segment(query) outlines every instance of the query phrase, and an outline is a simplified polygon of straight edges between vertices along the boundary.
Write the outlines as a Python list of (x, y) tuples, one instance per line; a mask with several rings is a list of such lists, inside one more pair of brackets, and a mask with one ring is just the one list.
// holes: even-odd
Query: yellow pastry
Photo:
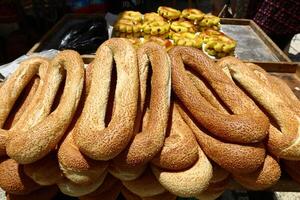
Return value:
[(180, 11), (169, 7), (161, 6), (158, 9), (158, 14), (169, 20), (174, 20), (179, 18), (181, 14), (181, 12)]

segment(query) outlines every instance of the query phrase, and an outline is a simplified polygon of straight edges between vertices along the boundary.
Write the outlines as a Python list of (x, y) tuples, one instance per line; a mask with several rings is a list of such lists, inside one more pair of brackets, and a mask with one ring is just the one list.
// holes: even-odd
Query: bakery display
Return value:
[[(68, 50), (62, 51), (51, 60), (37, 57), (33, 57), (21, 63), (18, 68), (3, 84), (0, 89), (0, 139), (1, 149), (0, 172), (0, 187), (6, 191), (8, 199), (40, 198), (47, 195), (54, 196), (59, 190), (64, 194), (84, 200), (101, 199), (116, 199), (120, 193), (127, 199), (175, 199), (176, 196), (215, 199), (220, 196), (229, 185), (231, 179), (250, 190), (264, 190), (270, 188), (280, 180), (282, 170), (286, 170), (295, 180), (300, 181), (297, 169), (300, 159), (299, 150), (300, 106), (299, 101), (288, 86), (281, 80), (271, 75), (258, 66), (250, 63), (244, 63), (236, 58), (228, 56), (216, 62), (197, 48), (180, 46), (169, 46), (169, 52), (153, 39), (134, 45), (126, 38), (113, 38), (104, 42), (98, 49), (94, 60), (84, 69), (82, 57), (77, 52)], [(213, 29), (205, 34), (217, 35)], [(140, 19), (133, 13), (129, 17)], [(155, 39), (163, 43), (163, 39)]]
[[(210, 14), (206, 14), (199, 10), (192, 8), (188, 8), (181, 11), (169, 7), (161, 6), (157, 9), (157, 13), (154, 12), (142, 14), (135, 11), (126, 11), (120, 14), (114, 25), (113, 33), (113, 37), (119, 37), (132, 39), (133, 44), (142, 43), (144, 39), (148, 39), (153, 36), (169, 40), (174, 46), (191, 46), (204, 50), (202, 51), (214, 58), (220, 58), (231, 55), (234, 55), (234, 51), (237, 44), (235, 40), (224, 34), (221, 30), (220, 18)], [(136, 17), (129, 17), (132, 15)], [(158, 44), (162, 44), (159, 41)]]

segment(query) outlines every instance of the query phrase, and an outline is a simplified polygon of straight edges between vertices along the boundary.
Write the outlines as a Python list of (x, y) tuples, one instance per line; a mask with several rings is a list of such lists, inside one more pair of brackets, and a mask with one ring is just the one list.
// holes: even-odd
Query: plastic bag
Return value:
[(70, 28), (63, 37), (59, 46), (60, 51), (61, 50), (66, 49), (72, 49), (77, 51), (81, 54), (86, 54), (95, 53), (97, 49), (104, 41), (108, 39), (107, 23), (106, 22), (104, 18), (95, 18), (90, 20), (89, 20), (75, 25)]

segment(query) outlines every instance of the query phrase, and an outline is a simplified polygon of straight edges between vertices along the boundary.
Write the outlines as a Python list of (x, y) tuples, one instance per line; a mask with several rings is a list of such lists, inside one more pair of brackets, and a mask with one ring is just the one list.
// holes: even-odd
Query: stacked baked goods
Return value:
[(82, 59), (77, 52), (69, 50), (62, 51), (52, 60), (36, 57), (25, 60), (0, 88), (0, 187), (5, 190), (8, 199), (51, 199), (59, 190), (66, 195), (77, 197), (82, 200), (105, 199), (116, 199), (120, 192), (127, 199), (157, 200), (162, 199), (170, 200), (178, 197), (194, 197), (200, 199), (216, 199), (228, 186), (231, 178), (246, 188), (252, 190), (264, 190), (276, 184), (281, 175), (280, 158), (284, 163), (283, 167), (299, 182), (298, 170), (300, 155), (299, 128), (300, 106), (299, 101), (283, 81), (270, 75), (260, 67), (250, 63), (244, 63), (233, 57), (225, 57), (216, 63), (197, 48), (177, 46), (168, 50), (154, 42), (147, 42), (137, 48), (126, 38), (113, 38), (103, 43), (98, 49), (92, 63), (85, 70)]
[(176, 46), (189, 46), (201, 49), (207, 54), (216, 58), (224, 57), (230, 55), (234, 55), (234, 51), (237, 44), (235, 40), (221, 32), (220, 18), (210, 14), (206, 14), (197, 9), (189, 8), (180, 11), (170, 7), (160, 6), (157, 11), (157, 13), (154, 12), (142, 14), (136, 11), (125, 11), (120, 14), (114, 26), (113, 37), (121, 37), (130, 39), (137, 47), (150, 40), (156, 42), (157, 40), (160, 45), (165, 46), (169, 49), (171, 43)]

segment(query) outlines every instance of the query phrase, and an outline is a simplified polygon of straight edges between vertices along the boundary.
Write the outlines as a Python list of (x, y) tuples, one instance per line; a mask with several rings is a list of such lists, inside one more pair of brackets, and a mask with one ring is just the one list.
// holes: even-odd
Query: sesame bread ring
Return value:
[[(15, 103), (22, 92), (34, 77), (35, 75), (39, 75), (39, 80), (45, 81), (46, 77), (46, 71), (49, 65), (49, 61), (46, 59), (35, 57), (22, 62), (15, 72), (5, 81), (0, 89), (0, 156), (6, 155), (6, 144), (10, 133), (7, 129), (3, 129), (4, 126), (9, 117), (9, 115), (13, 108)], [(16, 117), (15, 115), (14, 119), (10, 119), (11, 126), (13, 122), (16, 123), (22, 115), (28, 111), (35, 103), (41, 90), (43, 84), (40, 84), (40, 81), (37, 82), (35, 87), (31, 88), (32, 91), (30, 97), (25, 97), (25, 102), (28, 98), (27, 103), (23, 102), (24, 106), (18, 110), (20, 112), (15, 112)], [(26, 119), (26, 124), (22, 123), (19, 123), (19, 128), (25, 128), (34, 125), (35, 121)]]
[(53, 102), (59, 85), (62, 80), (62, 69), (66, 69), (66, 78), (64, 90), (61, 98), (59, 104), (53, 112), (45, 116), (43, 120), (39, 121), (35, 126), (31, 127), (27, 130), (19, 132), (15, 131), (11, 133), (6, 149), (8, 155), (19, 163), (24, 164), (32, 163), (42, 158), (56, 147), (69, 125), (77, 108), (78, 103), (81, 95), (83, 84), (84, 75), (83, 62), (80, 56), (77, 52), (70, 50), (61, 51), (52, 61), (47, 71), (47, 76), (41, 92), (39, 100), (35, 105), (34, 109), (39, 110), (40, 108), (42, 115), (48, 114), (43, 109), (51, 109), (51, 105), (49, 108), (49, 102)]
[(198, 21), (202, 20), (205, 14), (201, 11), (197, 9), (189, 8), (185, 9), (184, 9), (181, 14), (182, 17), (187, 19), (188, 20), (194, 21)]
[[(193, 48), (177, 46), (170, 50), (169, 53), (172, 64), (172, 88), (179, 99), (187, 108), (198, 122), (214, 135), (228, 142), (243, 143), (255, 143), (263, 140), (267, 135), (267, 131), (269, 127), (269, 120), (250, 98), (246, 95), (216, 66), (214, 62), (207, 57), (204, 53), (197, 49)], [(224, 113), (219, 111), (208, 102), (198, 91), (186, 72), (184, 64), (186, 64), (192, 68), (195, 72), (202, 75), (204, 79), (208, 82), (224, 103), (230, 109), (233, 114)], [(189, 90), (185, 90), (188, 84)]]
[(263, 164), (266, 154), (266, 152), (263, 144), (260, 143), (256, 144), (243, 145), (230, 143), (214, 138), (212, 135), (203, 131), (207, 131), (202, 128), (200, 124), (189, 114), (187, 108), (186, 110), (181, 104), (178, 108), (181, 115), (185, 121), (193, 131), (196, 137), (198, 142), (205, 153), (209, 158), (226, 170), (231, 173), (241, 174), (245, 174), (250, 173), (255, 171)]
[(150, 168), (147, 168), (145, 171), (138, 179), (130, 181), (122, 181), (123, 185), (129, 190), (133, 193), (141, 197), (148, 197), (153, 196), (164, 193), (166, 191), (164, 187), (161, 185), (153, 174)]
[(169, 20), (174, 20), (179, 18), (181, 14), (181, 12), (180, 11), (169, 7), (161, 6), (160, 6), (157, 11), (159, 15), (160, 15), (165, 18)]
[(107, 174), (107, 171), (105, 171), (96, 181), (88, 184), (77, 184), (65, 178), (65, 179), (60, 180), (57, 184), (61, 192), (69, 196), (76, 197), (78, 197), (86, 195), (93, 192), (98, 189), (103, 182)]
[(171, 119), (169, 119), (169, 124), (170, 128), (167, 130), (170, 130), (168, 136), (165, 140), (164, 145), (160, 153), (156, 155), (152, 161), (152, 165), (153, 164), (163, 169), (175, 171), (179, 171), (184, 170), (190, 167), (195, 164), (198, 159), (198, 144), (194, 135), (192, 131), (184, 121), (180, 115), (178, 110), (174, 104), (172, 107)]
[(15, 160), (11, 159), (6, 159), (6, 160), (0, 162), (0, 187), (5, 191), (11, 194), (23, 195), (28, 194), (40, 188), (42, 187), (36, 183), (31, 179), (24, 173), (23, 166), (17, 163)]
[[(110, 170), (111, 173), (122, 180), (131, 180), (137, 178), (145, 168), (145, 165), (158, 153), (159, 153), (163, 146), (167, 128), (170, 104), (171, 82), (171, 73), (169, 57), (165, 49), (159, 45), (153, 42), (149, 42), (142, 45), (138, 50), (138, 58), (140, 86), (140, 113), (145, 114), (142, 116), (138, 116), (138, 118), (143, 117), (137, 120), (138, 121), (142, 120), (147, 122), (143, 124), (142, 131), (136, 134), (128, 148), (123, 152), (111, 163)], [(147, 95), (147, 80), (150, 65), (151, 63), (152, 68), (151, 87), (148, 85), (151, 90), (151, 95)], [(145, 107), (145, 99), (148, 97), (150, 103), (148, 108)], [(139, 123), (137, 123), (137, 127), (140, 127)]]
[(107, 200), (115, 200), (121, 191), (122, 184), (121, 181), (120, 181), (109, 174), (107, 174), (107, 175), (104, 180), (104, 181), (100, 186), (98, 189), (93, 192), (83, 196), (79, 197), (80, 200), (96, 200), (100, 199)]
[[(300, 158), (300, 113), (296, 109), (292, 109), (288, 102), (287, 98), (282, 98), (282, 96), (287, 95), (287, 92), (282, 92), (276, 84), (270, 79), (270, 75), (263, 71), (262, 69), (256, 70), (244, 64), (244, 63), (233, 57), (227, 57), (219, 60), (219, 66), (228, 68), (233, 79), (239, 83), (243, 89), (247, 91), (252, 98), (256, 100), (269, 116), (272, 123), (270, 127), (268, 140), (267, 142), (268, 150), (273, 154), (279, 157), (292, 160), (299, 160)], [(292, 92), (288, 93), (292, 95)]]
[(164, 192), (164, 193), (153, 196), (147, 197), (140, 197), (137, 195), (128, 190), (127, 188), (123, 186), (121, 189), (121, 192), (123, 196), (124, 196), (126, 200), (175, 200), (178, 198), (175, 195), (167, 191)]
[(152, 170), (157, 179), (164, 188), (173, 194), (183, 197), (188, 197), (195, 196), (203, 191), (208, 187), (210, 179), (212, 178), (212, 167), (208, 159), (203, 152), (199, 146), (198, 148), (198, 159), (195, 164), (191, 167), (182, 171), (171, 171), (162, 169), (155, 166), (151, 165)]
[(248, 174), (239, 175), (233, 174), (233, 178), (239, 183), (246, 188), (252, 190), (264, 190), (269, 188), (278, 182), (279, 179), (281, 175), (281, 170), (279, 164), (272, 156), (268, 155), (267, 155), (265, 159), (264, 164), (256, 171), (252, 173)]
[[(74, 133), (73, 138), (80, 151), (89, 157), (96, 160), (109, 160), (115, 157), (125, 149), (132, 137), (134, 129), (138, 102), (138, 91), (139, 83), (137, 59), (135, 50), (130, 41), (122, 38), (113, 38), (103, 43), (97, 50), (95, 59), (92, 63), (93, 69), (90, 89), (84, 105), (82, 113), (77, 124), (74, 129)], [(110, 121), (107, 127), (105, 127), (105, 118), (110, 88), (111, 76), (113, 65), (113, 60), (115, 58), (117, 75), (117, 81), (114, 102), (114, 111)]]

